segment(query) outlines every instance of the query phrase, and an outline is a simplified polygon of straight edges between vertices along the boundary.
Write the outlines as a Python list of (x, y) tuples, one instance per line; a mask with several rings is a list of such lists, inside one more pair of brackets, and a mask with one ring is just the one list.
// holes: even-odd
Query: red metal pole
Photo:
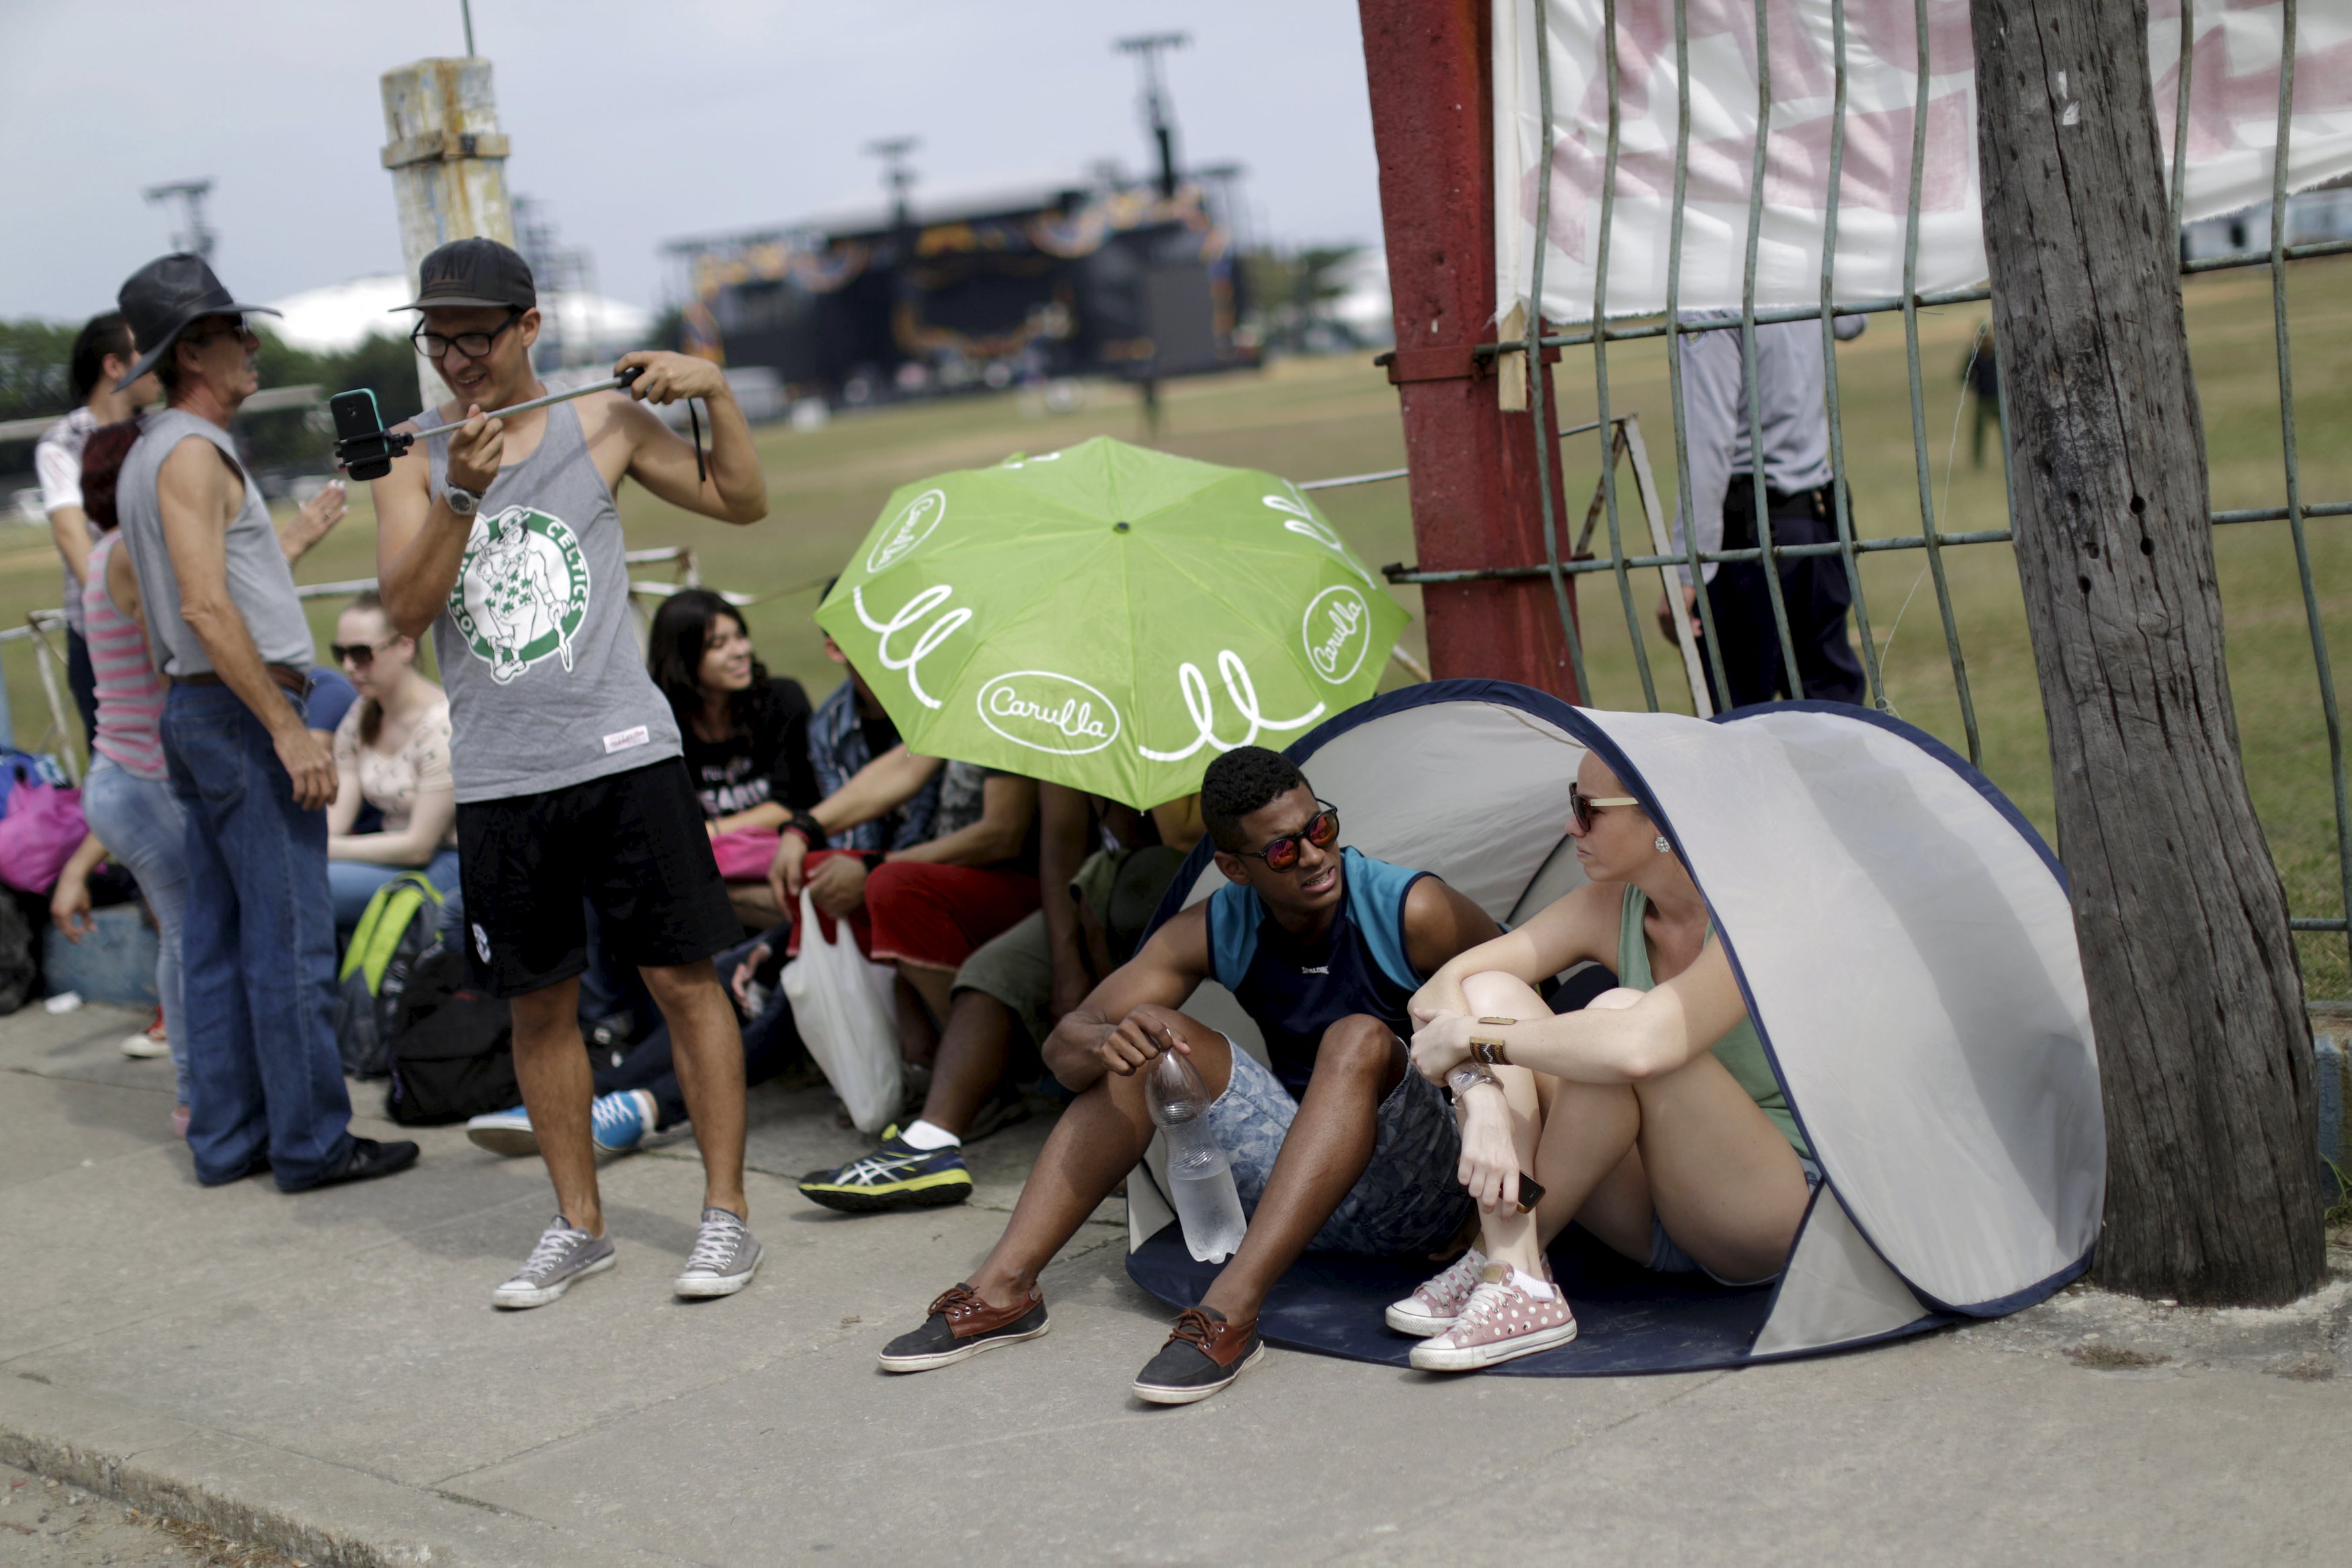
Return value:
[[(1418, 561), (1427, 570), (1540, 565), (1545, 558), (1532, 415), (1501, 411), (1493, 375), (1474, 373), (1470, 346), (1493, 340), (1496, 312), (1489, 0), (1360, 0), (1398, 348), (1396, 362)], [(1553, 590), (1545, 577), (1423, 586), (1423, 604), (1433, 674), (1438, 677), (1506, 677), (1579, 701)], [(1553, 462), (1555, 517), (1563, 500), (1556, 438), (1545, 445)], [(1545, 407), (1555, 409), (1547, 369)]]

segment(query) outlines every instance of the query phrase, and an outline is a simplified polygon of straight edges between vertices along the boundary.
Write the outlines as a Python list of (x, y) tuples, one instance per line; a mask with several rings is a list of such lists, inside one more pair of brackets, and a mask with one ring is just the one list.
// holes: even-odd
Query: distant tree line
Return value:
[[(404, 338), (378, 333), (346, 352), (319, 353), (292, 347), (270, 332), (266, 319), (255, 319), (261, 336), (258, 373), (263, 389), (315, 383), (331, 394), (363, 387), (374, 392), (387, 424), (411, 417), (420, 410), (415, 350)], [(63, 414), (74, 404), (68, 368), (77, 325), (32, 320), (0, 321), (0, 423)], [(239, 421), (236, 433), (257, 470), (325, 471), (331, 440), (323, 408), (250, 415)], [(21, 473), (31, 467), (31, 441), (0, 443), (0, 472)]]

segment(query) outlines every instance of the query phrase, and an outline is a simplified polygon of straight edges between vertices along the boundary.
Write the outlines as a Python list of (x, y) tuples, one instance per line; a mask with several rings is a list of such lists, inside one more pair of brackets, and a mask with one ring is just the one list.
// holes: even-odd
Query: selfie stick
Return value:
[[(372, 392), (362, 389), (337, 394), (329, 402), (336, 431), (335, 458), (356, 480), (380, 479), (389, 473), (393, 460), (406, 453), (417, 439), (449, 434), (464, 429), (465, 420), (410, 432), (386, 431)], [(482, 417), (498, 420), (600, 392), (627, 389), (642, 373), (643, 366), (629, 366), (611, 378), (495, 410)], [(708, 477), (701, 444), (699, 420), (689, 400), (688, 412), (694, 430), (698, 480)]]
[[(488, 412), (483, 417), (487, 419), (500, 419), (604, 391), (626, 389), (637, 377), (642, 368), (633, 366), (619, 374), (600, 382)], [(406, 434), (393, 439), (408, 441), (452, 434), (463, 429), (467, 421), (459, 421)]]

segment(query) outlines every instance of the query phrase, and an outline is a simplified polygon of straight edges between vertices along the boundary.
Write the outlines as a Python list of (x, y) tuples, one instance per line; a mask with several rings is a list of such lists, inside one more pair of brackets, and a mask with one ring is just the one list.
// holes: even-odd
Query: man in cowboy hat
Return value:
[(335, 947), (323, 809), (336, 794), (336, 770), (327, 747), (307, 728), (303, 708), (314, 645), (289, 566), (305, 541), (282, 542), (226, 427), (257, 386), (257, 340), (244, 318), (258, 308), (236, 302), (200, 257), (180, 253), (149, 263), (122, 286), (118, 303), (142, 352), (122, 384), (156, 371), (168, 402), (125, 458), (118, 483), (118, 516), (141, 582), (150, 635), (170, 683), (161, 728), (173, 789), (187, 810), (190, 876), (184, 947), (192, 1090), (188, 1137), (199, 1181), (218, 1186), (268, 1169), (282, 1190), (298, 1191), (394, 1173), (415, 1161), (417, 1145), (355, 1137), (332, 1027)]

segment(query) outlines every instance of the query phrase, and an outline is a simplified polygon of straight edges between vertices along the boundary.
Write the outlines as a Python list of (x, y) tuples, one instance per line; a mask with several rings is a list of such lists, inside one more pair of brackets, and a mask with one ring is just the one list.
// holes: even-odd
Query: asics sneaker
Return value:
[(593, 1237), (573, 1228), (559, 1214), (545, 1229), (521, 1270), (493, 1291), (493, 1305), (509, 1309), (532, 1308), (556, 1301), (579, 1279), (613, 1268), (617, 1260), (611, 1237)]
[(1412, 1347), (1409, 1359), (1413, 1368), (1433, 1371), (1463, 1371), (1478, 1369), (1573, 1342), (1579, 1330), (1566, 1299), (1555, 1285), (1550, 1300), (1538, 1299), (1521, 1286), (1509, 1265), (1489, 1262), (1452, 1328)]
[(1417, 1288), (1409, 1297), (1388, 1306), (1384, 1316), (1389, 1327), (1402, 1333), (1421, 1337), (1433, 1336), (1452, 1328), (1478, 1283), (1488, 1260), (1474, 1246), (1447, 1269)]
[(883, 1144), (872, 1154), (834, 1169), (812, 1172), (797, 1184), (802, 1194), (819, 1205), (845, 1212), (885, 1212), (949, 1206), (967, 1200), (973, 1186), (959, 1145), (926, 1152), (906, 1144), (895, 1125), (886, 1129)]

